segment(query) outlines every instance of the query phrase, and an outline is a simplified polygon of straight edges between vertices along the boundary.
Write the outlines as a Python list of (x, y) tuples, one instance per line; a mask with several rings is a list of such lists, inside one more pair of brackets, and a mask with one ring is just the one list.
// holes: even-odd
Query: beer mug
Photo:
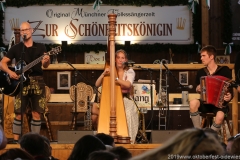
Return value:
[(187, 99), (189, 99), (189, 95), (188, 91), (182, 91), (182, 104), (187, 105), (189, 104), (189, 100)]

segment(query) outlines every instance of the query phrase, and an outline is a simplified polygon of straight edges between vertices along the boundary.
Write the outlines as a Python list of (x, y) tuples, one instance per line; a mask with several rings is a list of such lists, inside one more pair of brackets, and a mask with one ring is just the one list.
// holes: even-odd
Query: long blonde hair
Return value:
[[(173, 137), (170, 139), (160, 147), (150, 151), (146, 152), (143, 154), (132, 158), (132, 160), (165, 160), (169, 159), (169, 156), (172, 155), (177, 156), (177, 155), (181, 156), (198, 155), (220, 155), (224, 154), (224, 150), (219, 141), (215, 138), (213, 134), (209, 133), (205, 133), (203, 130), (192, 128), (194, 129), (188, 129), (181, 131)], [(179, 159), (181, 158), (173, 157), (175, 158), (170, 158), (173, 159)], [(184, 158), (187, 159), (189, 158)]]
[[(120, 49), (116, 51), (115, 54), (115, 59), (117, 56), (119, 52), (120, 54), (120, 52), (124, 54), (125, 55), (125, 59), (128, 60), (128, 55), (125, 50), (121, 49)], [(129, 68), (126, 64), (124, 67), (124, 70), (128, 70)]]

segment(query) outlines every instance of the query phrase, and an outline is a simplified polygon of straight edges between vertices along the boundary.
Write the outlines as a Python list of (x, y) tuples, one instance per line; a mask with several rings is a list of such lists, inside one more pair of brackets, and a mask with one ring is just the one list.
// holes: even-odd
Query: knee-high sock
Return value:
[(211, 129), (212, 129), (217, 132), (221, 129), (221, 124), (216, 124), (214, 121), (211, 127)]
[(201, 128), (200, 120), (200, 116), (198, 111), (196, 112), (192, 112), (194, 113), (190, 112), (190, 117), (191, 115), (192, 122), (195, 128)]
[(41, 120), (36, 120), (32, 119), (31, 122), (31, 131), (36, 133), (40, 133), (41, 125)]
[(18, 119), (14, 118), (13, 125), (13, 134), (21, 135), (21, 120), (16, 120)]

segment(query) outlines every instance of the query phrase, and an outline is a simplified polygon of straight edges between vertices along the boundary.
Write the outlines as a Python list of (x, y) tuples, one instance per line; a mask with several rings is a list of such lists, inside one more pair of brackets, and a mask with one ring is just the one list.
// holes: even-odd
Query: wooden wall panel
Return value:
[(223, 19), (224, 21), (223, 8), (223, 0), (211, 0), (211, 6), (209, 12), (209, 22), (210, 28), (209, 32), (210, 44), (215, 46), (217, 48), (223, 48), (223, 30), (224, 26)]

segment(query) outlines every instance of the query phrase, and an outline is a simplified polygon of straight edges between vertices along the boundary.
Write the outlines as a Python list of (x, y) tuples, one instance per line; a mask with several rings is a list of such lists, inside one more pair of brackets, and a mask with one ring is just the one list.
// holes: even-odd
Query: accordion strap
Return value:
[(207, 75), (207, 76), (212, 75), (213, 75), (219, 71), (222, 67), (223, 66), (219, 66), (219, 64), (215, 72), (211, 74), (210, 73), (208, 69), (207, 68), (206, 66), (204, 69), (204, 70)]

